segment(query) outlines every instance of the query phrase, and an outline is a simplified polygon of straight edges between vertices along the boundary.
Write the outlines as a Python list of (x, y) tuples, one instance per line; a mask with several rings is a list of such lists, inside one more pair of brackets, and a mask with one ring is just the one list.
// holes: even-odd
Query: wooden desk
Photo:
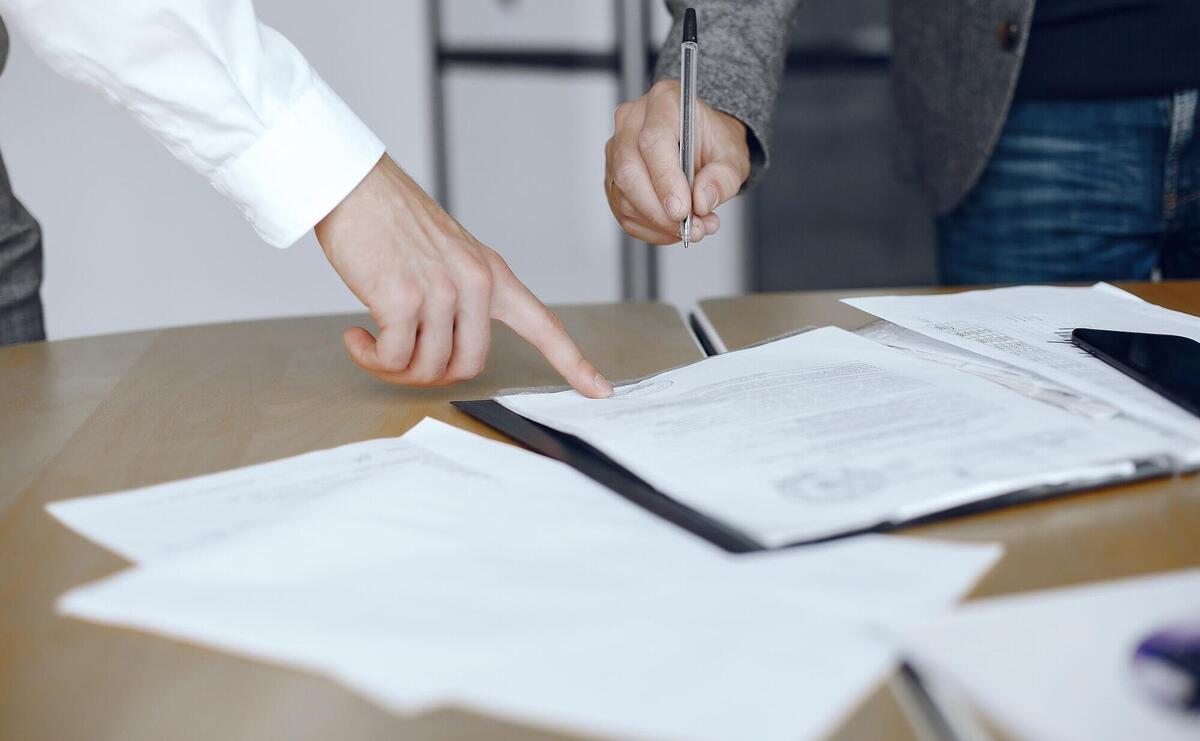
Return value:
[[(58, 525), (42, 510), (46, 502), (197, 475), (373, 437), (399, 435), (427, 415), (494, 437), (493, 433), (448, 406), (449, 399), (481, 397), (502, 387), (560, 382), (538, 354), (505, 329), (499, 327), (487, 373), (469, 385), (420, 392), (382, 384), (352, 366), (341, 347), (340, 333), (351, 317), (322, 317), (156, 331), (0, 349), (0, 702), (0, 739), (193, 739), (558, 738), (550, 732), (451, 709), (410, 718), (395, 717), (325, 679), (137, 633), (61, 619), (53, 614), (53, 600), (70, 587), (121, 570), (125, 563)], [(933, 537), (1004, 541), (1010, 548), (1004, 561), (979, 592), (995, 593), (1157, 570), (1200, 561), (1200, 503), (1191, 480), (1132, 487), (978, 517), (920, 530)], [(671, 307), (656, 305), (565, 307), (558, 312), (581, 346), (611, 379), (633, 378), (699, 358), (699, 350)], [(712, 316), (744, 328), (745, 343), (804, 324), (828, 323), (840, 310), (829, 293), (705, 301)], [(877, 691), (839, 730), (838, 739), (913, 737), (889, 692)], [(1200, 306), (1190, 287), (1150, 298), (1184, 310)]]
[[(167, 640), (55, 617), (52, 602), (66, 589), (122, 569), (125, 563), (55, 523), (42, 509), (47, 502), (183, 478), (374, 437), (399, 435), (427, 415), (491, 436), (490, 431), (449, 406), (449, 399), (483, 397), (503, 387), (562, 383), (542, 358), (504, 327), (498, 327), (487, 371), (472, 383), (446, 389), (412, 391), (378, 382), (352, 365), (342, 346), (339, 333), (356, 318), (341, 316), (207, 326), (0, 348), (0, 677), (0, 739), (39, 740), (286, 739), (555, 738), (552, 733), (455, 710), (443, 710), (413, 718), (397, 718), (327, 680)], [(586, 353), (611, 379), (634, 378), (703, 357), (673, 306), (647, 304), (560, 308), (559, 315)]]

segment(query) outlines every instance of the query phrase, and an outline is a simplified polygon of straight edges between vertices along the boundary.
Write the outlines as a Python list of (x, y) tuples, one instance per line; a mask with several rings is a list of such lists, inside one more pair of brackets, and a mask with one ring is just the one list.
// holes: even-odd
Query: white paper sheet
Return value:
[[(444, 479), (430, 478), (411, 455), (390, 475), (373, 476), (310, 505), (301, 513), (165, 557), (63, 596), (60, 610), (88, 620), (133, 627), (330, 675), (399, 712), (447, 702), (572, 731), (644, 738), (799, 738), (824, 734), (882, 679), (892, 664), (893, 653), (870, 627), (922, 619), (962, 596), (998, 556), (998, 548), (876, 536), (782, 553), (733, 557), (642, 511), (554, 461), (428, 421), (403, 439), (441, 457), (480, 466), (492, 478), (446, 467)], [(120, 507), (144, 507), (137, 494), (120, 501)]]
[(585, 439), (665, 493), (713, 517), (732, 524), (769, 545), (789, 543), (918, 516), (1038, 484), (1103, 479), (1131, 473), (1131, 461), (1178, 449), (1181, 441), (1124, 420), (1093, 421), (1020, 396), (982, 379), (918, 359), (831, 327), (711, 358), (617, 390), (610, 400), (589, 400), (574, 392), (516, 394), (497, 398), (501, 404), (529, 418)]
[[(1146, 423), (1160, 425), (1194, 440), (1200, 440), (1200, 420), (1113, 368), (1071, 344), (1070, 331), (1079, 327), (1170, 334), (1200, 340), (1200, 320), (1123, 295), (1118, 289), (1104, 284), (1089, 288), (1026, 286), (941, 295), (870, 297), (844, 299), (849, 305), (911, 330), (976, 353), (1026, 369), (1092, 397), (1107, 401)], [(1185, 455), (1189, 462), (1200, 462), (1200, 444)]]
[(877, 320), (855, 331), (855, 335), (908, 353), (919, 358), (944, 365), (996, 383), (1022, 395), (1092, 419), (1103, 420), (1113, 418), (1121, 413), (1120, 408), (1097, 397), (1089, 396), (1069, 387), (1052, 381), (1038, 374), (919, 333), (884, 320)]
[[(543, 492), (561, 490), (587, 493), (586, 503), (614, 496), (605, 488), (558, 462), (499, 443), (482, 444), (482, 439), (427, 417), (402, 438), (377, 439), (257, 465), (136, 490), (50, 503), (46, 509), (63, 523), (92, 540), (134, 562), (148, 562), (209, 545), (290, 518), (306, 514), (325, 501), (335, 509), (372, 496), (428, 496), (473, 480), (490, 487), (502, 485), (518, 486), (523, 491)], [(639, 528), (657, 524), (620, 499), (616, 508), (628, 513), (621, 525)], [(605, 504), (600, 511), (611, 513), (615, 508)]]
[[(136, 570), (70, 594), (61, 603), (65, 613), (96, 621), (124, 625), (326, 673), (401, 713), (447, 702), (582, 733), (655, 738), (806, 738), (825, 733), (881, 680), (892, 665), (892, 652), (865, 627), (869, 617), (918, 619), (951, 603), (991, 563), (992, 551), (876, 537), (763, 557), (730, 557), (703, 551), (645, 554), (635, 547), (587, 543), (562, 554), (513, 543), (503, 550), (397, 548), (408, 533), (323, 528), (249, 538)], [(316, 552), (338, 554), (310, 561), (292, 556), (302, 540)]]
[(903, 642), (919, 672), (955, 686), (1015, 738), (1053, 740), (1200, 739), (1200, 718), (1154, 704), (1137, 682), (1131, 662), (1137, 645), (1151, 633), (1181, 621), (1195, 621), (1200, 615), (1200, 568), (1142, 578), (977, 602), (909, 631)]
[(119, 493), (52, 502), (46, 510), (66, 525), (133, 562), (145, 562), (211, 544), (237, 534), (302, 512), (322, 498), (337, 498), (339, 493), (363, 480), (400, 467), (407, 470), (428, 468), (427, 451), (399, 438), (373, 440), (223, 472)]

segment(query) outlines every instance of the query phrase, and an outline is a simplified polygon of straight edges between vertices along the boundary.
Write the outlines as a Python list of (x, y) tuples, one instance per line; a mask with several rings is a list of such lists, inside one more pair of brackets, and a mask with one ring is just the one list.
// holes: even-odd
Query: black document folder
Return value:
[(517, 440), (537, 452), (565, 463), (636, 504), (730, 552), (737, 553), (765, 550), (765, 546), (744, 533), (705, 515), (659, 491), (594, 447), (578, 438), (527, 419), (492, 400), (452, 401), (460, 410)]
[[(577, 437), (532, 421), (510, 410), (492, 399), (451, 402), (458, 409), (522, 443), (537, 452), (565, 463), (646, 510), (675, 524), (731, 553), (742, 553), (767, 550), (766, 546), (748, 534), (728, 524), (708, 516), (662, 492), (593, 446)], [(834, 536), (796, 542), (783, 547), (793, 547), (869, 533), (891, 532), (898, 529), (991, 510), (1022, 503), (1080, 492), (1106, 486), (1169, 475), (1173, 469), (1159, 460), (1139, 462), (1134, 473), (1118, 480), (1061, 483), (1034, 487), (951, 508), (910, 520), (884, 522), (869, 528), (842, 532)]]

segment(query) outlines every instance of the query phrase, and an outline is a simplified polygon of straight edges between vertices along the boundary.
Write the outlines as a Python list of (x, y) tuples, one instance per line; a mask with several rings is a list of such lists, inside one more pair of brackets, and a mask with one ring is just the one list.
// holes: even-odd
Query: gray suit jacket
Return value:
[[(43, 317), (39, 291), (42, 278), (42, 249), (40, 228), (36, 221), (13, 195), (2, 159), (0, 159), (0, 345), (44, 339)], [(0, 18), (0, 72), (4, 67), (8, 51), (8, 35)]]
[[(1006, 118), (1025, 48), (1035, 0), (892, 0), (892, 89), (900, 126), (900, 157), (905, 175), (920, 185), (938, 214), (950, 211), (963, 199), (981, 175)], [(750, 128), (753, 164), (752, 181), (766, 168), (769, 158), (773, 116), (789, 40), (801, 0), (666, 0), (677, 21), (661, 53), (656, 78), (678, 77), (678, 48), (683, 10), (689, 6), (697, 8), (701, 49), (699, 96), (713, 107), (737, 117)]]

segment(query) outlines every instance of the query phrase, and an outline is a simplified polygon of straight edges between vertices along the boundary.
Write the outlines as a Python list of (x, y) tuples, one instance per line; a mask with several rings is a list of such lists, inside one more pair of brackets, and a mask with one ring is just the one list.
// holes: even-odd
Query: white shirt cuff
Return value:
[(288, 247), (310, 230), (350, 193), (383, 155), (386, 146), (314, 72), (312, 84), (251, 147), (215, 173), (212, 186), (235, 203), (264, 241), (278, 247)]

